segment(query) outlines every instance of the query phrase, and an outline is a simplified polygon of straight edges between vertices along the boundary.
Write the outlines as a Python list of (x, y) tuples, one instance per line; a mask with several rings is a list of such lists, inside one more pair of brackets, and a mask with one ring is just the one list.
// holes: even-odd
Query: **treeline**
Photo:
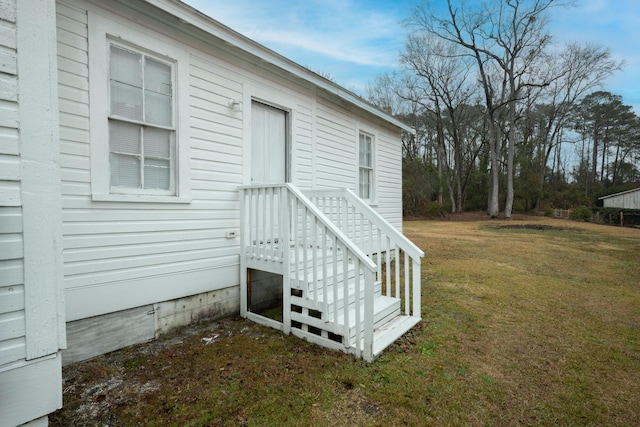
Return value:
[(405, 216), (435, 215), (466, 210), (486, 210), (489, 215), (510, 217), (513, 211), (528, 212), (551, 208), (566, 209), (582, 205), (593, 205), (598, 196), (627, 188), (629, 183), (640, 182), (640, 119), (619, 96), (598, 89), (610, 75), (622, 67), (605, 47), (573, 43), (557, 47), (547, 29), (548, 15), (557, 2), (553, 0), (498, 0), (470, 3), (448, 0), (445, 8), (433, 9), (426, 3), (416, 7), (406, 22), (410, 31), (401, 59), (402, 71), (378, 77), (367, 89), (367, 99), (413, 126), (417, 133), (403, 137), (403, 204)]

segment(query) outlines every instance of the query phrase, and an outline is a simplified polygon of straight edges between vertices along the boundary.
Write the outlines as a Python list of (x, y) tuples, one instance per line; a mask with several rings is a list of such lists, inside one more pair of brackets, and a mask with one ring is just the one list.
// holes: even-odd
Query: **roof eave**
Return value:
[(239, 33), (179, 0), (143, 0), (148, 3), (174, 16), (183, 22), (209, 34), (270, 64), (277, 67), (294, 76), (309, 82), (317, 87), (342, 99), (373, 115), (378, 117), (408, 133), (415, 134), (415, 130), (401, 121), (379, 109), (350, 91), (327, 79)]
[(598, 198), (598, 200), (601, 200), (625, 194), (630, 193), (637, 191), (640, 191), (640, 187), (638, 188), (632, 189), (616, 193), (604, 196)]

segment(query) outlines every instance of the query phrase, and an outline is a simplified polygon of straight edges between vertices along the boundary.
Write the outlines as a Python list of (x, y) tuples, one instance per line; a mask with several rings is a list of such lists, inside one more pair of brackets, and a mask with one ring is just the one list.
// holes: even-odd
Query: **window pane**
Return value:
[(151, 58), (146, 57), (145, 60), (145, 89), (148, 91), (170, 96), (172, 95), (171, 70), (170, 65), (162, 63)]
[(371, 181), (370, 182), (371, 174), (371, 170), (361, 168), (359, 176), (359, 194), (361, 198), (365, 199), (369, 199), (370, 195)]
[(142, 56), (139, 54), (111, 45), (110, 66), (110, 79), (119, 82), (135, 87), (142, 88)]
[(145, 182), (144, 187), (150, 189), (164, 189), (168, 190), (170, 187), (170, 162), (167, 160), (161, 160), (145, 158), (145, 168), (144, 166)]
[(145, 156), (155, 157), (159, 157), (167, 159), (171, 158), (171, 145), (172, 131), (154, 128), (145, 128), (144, 133), (144, 150)]
[(110, 153), (111, 177), (111, 186), (117, 186), (135, 188), (140, 188), (140, 161), (139, 157)]
[(172, 95), (171, 66), (148, 57), (145, 60), (145, 121), (151, 123), (169, 126), (172, 124)]
[(111, 81), (111, 114), (120, 116), (134, 120), (142, 120), (142, 89), (124, 84), (116, 81)]
[(372, 140), (370, 136), (365, 136), (365, 165), (369, 167), (372, 167)]
[(109, 121), (110, 145), (110, 151), (115, 152), (135, 154), (140, 154), (140, 126), (116, 121)]
[(372, 167), (372, 139), (369, 135), (359, 134), (359, 165), (361, 166)]
[(167, 126), (171, 126), (172, 122), (172, 101), (171, 97), (153, 92), (145, 91), (145, 121), (154, 124)]
[(111, 46), (110, 63), (111, 105), (111, 114), (121, 116), (135, 120), (142, 120), (142, 55), (115, 46)]

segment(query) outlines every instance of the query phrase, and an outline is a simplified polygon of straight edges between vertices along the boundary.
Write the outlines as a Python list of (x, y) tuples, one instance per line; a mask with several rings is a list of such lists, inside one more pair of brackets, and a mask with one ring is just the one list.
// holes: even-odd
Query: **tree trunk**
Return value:
[(595, 126), (594, 131), (593, 139), (592, 162), (592, 183), (595, 183), (597, 179), (597, 174), (598, 152), (598, 134), (599, 130), (597, 126)]
[[(604, 134), (602, 150), (601, 167), (600, 178), (600, 182), (604, 182), (605, 174), (606, 160), (606, 156), (608, 149), (609, 130), (608, 125), (606, 128), (605, 126)], [(608, 172), (607, 175), (608, 177)]]
[(491, 169), (490, 182), (488, 206), (488, 215), (492, 218), (497, 218), (499, 215), (499, 179), (498, 142), (498, 132), (496, 123), (490, 123), (490, 130), (491, 138), (489, 142), (490, 148), (490, 159)]
[(442, 120), (439, 107), (436, 102), (435, 120), (436, 119), (437, 134), (436, 139), (437, 137), (438, 167), (438, 179), (439, 183), (438, 194), (438, 203), (441, 210), (443, 206), (443, 195), (444, 191), (443, 176), (443, 166), (445, 163), (445, 157), (444, 136)]
[(513, 89), (514, 82), (512, 82), (511, 100), (509, 103), (509, 120), (508, 118), (509, 125), (507, 157), (507, 191), (504, 215), (506, 219), (511, 218), (514, 196), (513, 169), (515, 149), (515, 140), (516, 134), (515, 130), (516, 112), (516, 105), (515, 105), (517, 93)]

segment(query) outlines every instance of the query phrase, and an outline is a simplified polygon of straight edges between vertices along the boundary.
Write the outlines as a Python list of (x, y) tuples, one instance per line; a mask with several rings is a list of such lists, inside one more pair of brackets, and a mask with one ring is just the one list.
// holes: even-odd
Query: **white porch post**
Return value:
[(365, 281), (364, 316), (364, 342), (363, 357), (367, 362), (372, 362), (374, 357), (373, 352), (374, 319), (374, 272), (366, 268), (364, 270)]
[(412, 316), (417, 317), (421, 317), (421, 283), (420, 279), (421, 275), (420, 266), (420, 259), (414, 259), (413, 262), (412, 272), (413, 276), (412, 282), (413, 286), (413, 305)]
[(247, 273), (246, 258), (247, 254), (246, 250), (247, 244), (247, 226), (248, 228), (247, 214), (246, 210), (248, 206), (246, 198), (248, 198), (246, 194), (248, 190), (240, 189), (240, 237), (240, 297), (240, 315), (246, 319), (247, 313)]
[(280, 187), (280, 235), (283, 258), (283, 285), (282, 294), (283, 312), (283, 323), (282, 321), (283, 333), (288, 335), (291, 330), (291, 270), (290, 228), (289, 193), (287, 185)]

